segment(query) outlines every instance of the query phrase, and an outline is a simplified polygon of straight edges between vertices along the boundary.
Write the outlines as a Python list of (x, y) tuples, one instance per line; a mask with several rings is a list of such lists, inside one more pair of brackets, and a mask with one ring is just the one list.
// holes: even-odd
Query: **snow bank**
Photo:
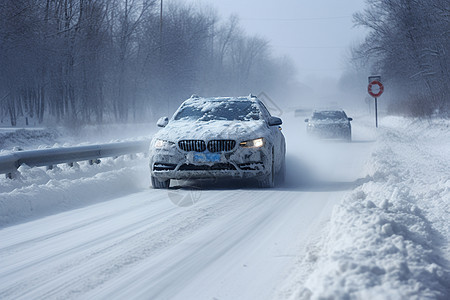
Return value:
[(90, 165), (86, 162), (82, 162), (72, 167), (64, 165), (59, 165), (52, 170), (45, 170), (45, 168), (31, 168), (22, 165), (15, 176), (14, 180), (4, 178), (0, 179), (0, 228), (24, 221), (91, 204), (139, 191), (149, 186), (148, 161), (143, 155), (131, 160), (127, 155), (116, 159), (109, 158), (103, 159), (99, 165)]
[(32, 149), (66, 146), (73, 146), (91, 144), (97, 144), (122, 141), (150, 139), (157, 129), (156, 124), (111, 124), (107, 125), (89, 125), (77, 127), (56, 127), (52, 128), (38, 127), (26, 127), (22, 128), (0, 127), (0, 155), (8, 153), (15, 149), (20, 148), (27, 150), (34, 150)]
[(14, 128), (0, 128), (0, 155), (5, 154), (7, 150), (11, 150), (14, 148), (18, 148), (29, 149), (30, 146), (33, 147), (37, 145), (51, 145), (55, 143), (61, 135), (59, 131), (54, 129), (38, 128), (27, 129), (27, 128), (18, 129)]
[(450, 299), (450, 178), (449, 174), (450, 166), (450, 121), (421, 122), (392, 117), (383, 119), (374, 151), (366, 166), (364, 183), (346, 196), (333, 212), (326, 235), (312, 249), (321, 249), (308, 253), (302, 264), (308, 266), (315, 264), (314, 270), (306, 280), (302, 280), (302, 287), (291, 297), (304, 299)]
[[(105, 157), (99, 165), (90, 165), (86, 162), (81, 162), (72, 168), (65, 165), (58, 165), (52, 170), (45, 170), (45, 168), (30, 168), (26, 166), (21, 166), (15, 176), (14, 180), (7, 179), (2, 176), (0, 180), (0, 228), (32, 219), (106, 200), (139, 191), (143, 188), (149, 188), (149, 178), (148, 159), (140, 155), (134, 155), (133, 159), (127, 155), (114, 159)], [(69, 129), (60, 127), (56, 128), (0, 128), (0, 155), (9, 153), (20, 148), (25, 150), (66, 146), (73, 146), (145, 139), (149, 139), (157, 127), (152, 124), (135, 124), (125, 125), (115, 124), (117, 125), (88, 126)]]

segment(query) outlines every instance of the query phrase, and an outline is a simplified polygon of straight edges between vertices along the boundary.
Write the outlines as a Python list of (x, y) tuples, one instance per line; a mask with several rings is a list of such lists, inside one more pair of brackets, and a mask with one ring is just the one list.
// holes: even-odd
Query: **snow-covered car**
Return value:
[(350, 142), (351, 140), (351, 126), (350, 122), (354, 119), (347, 117), (347, 116), (344, 110), (314, 110), (310, 118), (305, 120), (306, 124), (307, 122), (306, 129), (308, 134), (322, 138), (343, 139)]
[(150, 169), (153, 188), (169, 188), (171, 179), (244, 178), (255, 178), (261, 187), (273, 187), (275, 183), (284, 181), (285, 165), (285, 139), (281, 131), (282, 120), (271, 115), (263, 103), (255, 96), (206, 98), (194, 96), (183, 102), (171, 119), (164, 117), (159, 119), (157, 125), (162, 128), (153, 138), (150, 145)]

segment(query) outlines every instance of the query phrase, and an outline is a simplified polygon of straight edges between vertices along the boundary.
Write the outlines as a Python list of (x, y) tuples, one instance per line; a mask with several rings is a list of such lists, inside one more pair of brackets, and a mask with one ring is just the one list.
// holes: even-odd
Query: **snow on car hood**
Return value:
[(203, 121), (172, 120), (167, 126), (154, 135), (154, 139), (160, 139), (174, 142), (185, 139), (207, 140), (218, 139), (232, 139), (239, 142), (241, 141), (263, 137), (267, 134), (267, 126), (265, 122), (261, 120), (247, 121), (223, 121), (219, 120)]

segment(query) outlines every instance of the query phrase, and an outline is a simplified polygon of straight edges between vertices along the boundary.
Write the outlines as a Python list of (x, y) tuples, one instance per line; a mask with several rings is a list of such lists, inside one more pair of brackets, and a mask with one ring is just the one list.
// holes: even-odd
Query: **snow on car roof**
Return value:
[(320, 111), (314, 111), (312, 115), (313, 120), (314, 119), (323, 120), (331, 119), (329, 120), (343, 119), (347, 120), (347, 118), (346, 113), (342, 110), (322, 110)]
[(256, 101), (257, 97), (251, 95), (247, 96), (231, 97), (202, 97), (195, 95), (193, 95), (183, 103), (200, 101), (205, 102), (215, 102), (234, 101), (252, 101), (252, 102)]
[(344, 111), (342, 108), (322, 108), (318, 109), (314, 109), (313, 112), (313, 113), (316, 112), (325, 112)]

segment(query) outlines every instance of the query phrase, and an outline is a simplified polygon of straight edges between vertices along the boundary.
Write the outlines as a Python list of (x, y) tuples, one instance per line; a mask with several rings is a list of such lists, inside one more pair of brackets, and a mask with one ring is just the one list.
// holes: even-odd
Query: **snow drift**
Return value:
[(448, 299), (450, 292), (450, 220), (449, 216), (450, 208), (450, 140), (441, 138), (449, 135), (450, 121), (438, 121), (430, 123), (413, 121), (400, 118), (384, 118), (380, 129), (375, 149), (365, 166), (366, 182), (350, 192), (334, 210), (326, 232), (317, 244), (309, 247), (311, 249), (301, 266), (313, 265), (313, 273), (305, 280), (300, 280), (303, 286), (294, 293), (291, 298), (310, 299), (353, 299)]

